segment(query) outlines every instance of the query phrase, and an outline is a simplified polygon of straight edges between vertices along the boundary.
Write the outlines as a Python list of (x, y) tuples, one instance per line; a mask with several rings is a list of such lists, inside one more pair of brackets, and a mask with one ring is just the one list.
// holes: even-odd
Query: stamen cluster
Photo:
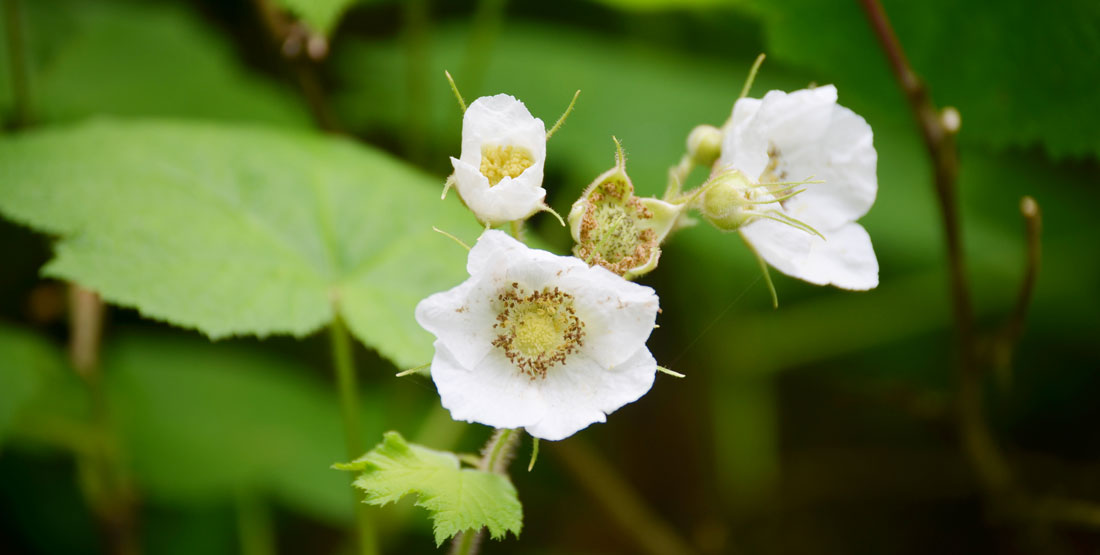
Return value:
[(503, 349), (505, 355), (514, 366), (532, 379), (545, 378), (548, 370), (556, 365), (564, 364), (568, 356), (584, 345), (585, 325), (577, 316), (573, 306), (574, 297), (556, 287), (526, 294), (517, 282), (512, 282), (510, 287), (496, 295), (501, 308), (492, 327), (501, 331), (492, 342), (493, 346)]
[(490, 187), (497, 185), (504, 177), (517, 178), (527, 169), (533, 165), (535, 161), (534, 157), (529, 150), (521, 146), (515, 146), (483, 145), (482, 150), (482, 156), (479, 170), (488, 180)]

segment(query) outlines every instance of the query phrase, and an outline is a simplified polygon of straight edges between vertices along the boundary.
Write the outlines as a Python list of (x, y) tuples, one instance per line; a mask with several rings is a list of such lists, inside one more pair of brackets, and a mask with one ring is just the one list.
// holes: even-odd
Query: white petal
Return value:
[(496, 313), (490, 303), (498, 288), (489, 280), (482, 277), (472, 277), (459, 285), (447, 291), (434, 294), (419, 302), (415, 311), (416, 322), (423, 328), (437, 337), (437, 344), (445, 346), (462, 365), (469, 367), (483, 358), (492, 347), (491, 343), (496, 335), (492, 327), (495, 322)]
[(737, 169), (753, 180), (757, 179), (767, 166), (769, 145), (767, 140), (762, 134), (762, 129), (754, 123), (762, 101), (760, 99), (742, 98), (735, 103), (731, 118), (725, 127), (720, 158), (716, 165), (716, 169)]
[(431, 374), (440, 396), (443, 407), (449, 410), (453, 419), (480, 423), (499, 428), (514, 428), (528, 426), (543, 420), (546, 410), (546, 404), (531, 378), (521, 373), (507, 360), (499, 349), (490, 350), (485, 357), (472, 366), (461, 365), (440, 341), (435, 344), (436, 352), (432, 362)]
[(822, 277), (828, 283), (841, 288), (853, 290), (867, 290), (878, 286), (878, 264), (869, 236), (864, 228), (856, 223), (850, 223), (826, 234), (827, 241), (816, 240), (807, 263), (808, 271)]
[(463, 117), (462, 144), (461, 160), (476, 168), (481, 168), (481, 147), (487, 144), (501, 146), (520, 146), (530, 151), (534, 158), (534, 165), (539, 167), (539, 186), (546, 152), (545, 126), (541, 119), (533, 117), (522, 102), (507, 94), (499, 94), (494, 96), (479, 98), (469, 105)]
[(476, 275), (485, 272), (489, 272), (505, 263), (509, 259), (523, 256), (529, 248), (503, 231), (497, 230), (486, 230), (481, 234), (468, 254), (467, 271), (470, 275)]
[(770, 91), (765, 95), (754, 119), (754, 125), (758, 126), (765, 138), (781, 149), (785, 147), (792, 150), (816, 143), (825, 133), (832, 115), (832, 110), (837, 100), (837, 91), (833, 85), (800, 90), (790, 93), (776, 90)]
[(771, 265), (785, 274), (819, 285), (831, 284), (845, 289), (864, 290), (878, 286), (878, 266), (869, 237), (860, 224), (848, 223), (838, 229), (823, 231), (826, 240), (777, 222), (761, 220), (741, 228), (742, 234), (754, 249)]
[(560, 279), (561, 288), (574, 296), (578, 318), (586, 324), (583, 351), (603, 366), (611, 366), (621, 363), (638, 350), (643, 349), (652, 331), (659, 308), (659, 299), (652, 288), (630, 282), (604, 268), (598, 266), (581, 268), (577, 271), (562, 272)]
[(752, 247), (768, 264), (787, 275), (820, 285), (828, 283), (806, 270), (813, 240), (822, 241), (808, 233), (774, 221), (762, 219), (740, 228), (741, 234)]
[(830, 229), (858, 219), (866, 213), (874, 202), (877, 190), (876, 164), (877, 158), (871, 129), (864, 119), (845, 107), (833, 106), (828, 127), (824, 134), (813, 147), (788, 148), (778, 147), (780, 151), (778, 174), (782, 180), (798, 180), (813, 175), (825, 183), (807, 185), (804, 192), (786, 202), (784, 206), (790, 215), (814, 227)]
[(538, 210), (542, 204), (546, 194), (545, 190), (539, 186), (542, 176), (541, 164), (536, 170), (534, 166), (526, 170), (516, 179), (505, 177), (496, 186), (490, 187), (487, 178), (481, 174), (479, 168), (452, 157), (451, 161), (455, 171), (455, 186), (462, 199), (481, 221), (496, 224), (526, 218)]
[(653, 385), (657, 364), (648, 350), (643, 347), (629, 356), (621, 363), (612, 367), (605, 367), (594, 360), (575, 356), (563, 366), (551, 368), (544, 379), (538, 385), (546, 409), (543, 417), (537, 422), (527, 425), (526, 430), (533, 436), (549, 440), (561, 440), (596, 422), (604, 422), (608, 414), (644, 395)]

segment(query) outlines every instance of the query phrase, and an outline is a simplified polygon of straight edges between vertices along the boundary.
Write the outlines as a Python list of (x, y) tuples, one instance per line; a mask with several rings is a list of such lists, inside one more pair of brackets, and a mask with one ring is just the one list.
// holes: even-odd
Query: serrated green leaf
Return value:
[(460, 468), (459, 459), (451, 453), (437, 451), (409, 443), (397, 432), (387, 432), (382, 443), (360, 458), (350, 463), (333, 465), (337, 469), (363, 472), (354, 484), (366, 493), (365, 502), (375, 505), (384, 505), (411, 494), (418, 495), (417, 505), (425, 508), (431, 513), (437, 545), (460, 532), (487, 527), (493, 539), (500, 539), (508, 532), (518, 535), (522, 526), (522, 508), (513, 485), (505, 476), (478, 470)]
[[(1095, 100), (1095, 87), (1100, 75), (1100, 3), (1090, 0), (1069, 0), (1040, 7), (1026, 0), (1012, 0), (995, 4), (978, 1), (935, 0), (923, 2), (883, 1), (886, 12), (915, 71), (926, 80), (937, 104), (957, 106), (963, 118), (960, 140), (998, 147), (1026, 147), (1040, 143), (1052, 156), (1100, 156), (1100, 105)], [(842, 96), (854, 94), (895, 103), (901, 96), (865, 15), (856, 2), (821, 2), (817, 0), (748, 0), (737, 4), (761, 16), (765, 26), (769, 57), (822, 71), (825, 78), (843, 88)]]
[(309, 334), (331, 321), (338, 309), (357, 337), (403, 367), (418, 365), (431, 356), (431, 336), (416, 325), (412, 315), (418, 300), (452, 286), (463, 279), (466, 252), (432, 230), (433, 225), (473, 240), (480, 228), (455, 200), (439, 201), (440, 183), (386, 155), (347, 140), (310, 133), (192, 123), (101, 121), (72, 127), (37, 131), (0, 142), (0, 215), (60, 237), (54, 259), (44, 268), (47, 275), (74, 281), (99, 292), (109, 302), (136, 308), (146, 316), (201, 330), (213, 338), (236, 334)]

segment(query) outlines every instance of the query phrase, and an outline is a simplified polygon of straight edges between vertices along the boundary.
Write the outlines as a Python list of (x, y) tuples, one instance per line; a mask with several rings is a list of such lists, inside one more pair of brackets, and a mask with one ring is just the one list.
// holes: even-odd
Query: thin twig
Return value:
[(943, 119), (932, 103), (925, 86), (911, 67), (879, 0), (859, 0), (889, 61), (890, 66), (910, 105), (934, 168), (934, 181), (944, 225), (950, 280), (953, 314), (959, 353), (958, 413), (961, 441), (983, 485), (988, 491), (999, 492), (1005, 490), (1012, 480), (1009, 467), (990, 434), (983, 407), (982, 374), (972, 307), (966, 276), (965, 262), (962, 250), (961, 227), (958, 213), (957, 188), (958, 161), (954, 133), (957, 128), (945, 126)]
[(85, 492), (101, 525), (110, 552), (119, 555), (137, 555), (141, 550), (137, 532), (136, 497), (134, 485), (122, 463), (116, 438), (113, 432), (109, 405), (100, 369), (100, 350), (105, 312), (105, 305), (97, 294), (76, 284), (69, 285), (70, 326), (69, 353), (73, 369), (83, 380), (88, 390), (92, 405), (91, 428), (98, 439), (92, 451), (78, 454), (78, 465), (83, 469)]
[[(954, 317), (960, 352), (958, 403), (958, 423), (963, 446), (983, 486), (990, 495), (1011, 510), (1013, 516), (1067, 524), (1100, 527), (1100, 504), (1077, 500), (1036, 496), (1025, 491), (1015, 481), (1007, 463), (990, 433), (983, 406), (983, 358), (979, 348), (962, 252), (956, 181), (958, 170), (957, 151), (953, 135), (958, 131), (959, 116), (953, 108), (946, 108), (942, 114), (936, 110), (923, 83), (912, 69), (881, 5), (879, 0), (860, 0), (872, 27), (886, 54), (893, 72), (905, 94), (919, 126), (934, 167), (935, 185), (944, 220)], [(1027, 227), (1028, 261), (1015, 309), (1006, 326), (1009, 343), (1014, 344), (1021, 332), (1039, 269), (1041, 221), (1037, 202), (1026, 196), (1020, 205)]]
[(1041, 264), (1041, 243), (1042, 221), (1040, 207), (1033, 197), (1026, 196), (1021, 199), (1020, 209), (1025, 225), (1027, 251), (1023, 276), (1014, 308), (992, 343), (990, 357), (996, 370), (1006, 372), (1011, 366), (1015, 346), (1023, 332), (1028, 309), (1030, 305)]

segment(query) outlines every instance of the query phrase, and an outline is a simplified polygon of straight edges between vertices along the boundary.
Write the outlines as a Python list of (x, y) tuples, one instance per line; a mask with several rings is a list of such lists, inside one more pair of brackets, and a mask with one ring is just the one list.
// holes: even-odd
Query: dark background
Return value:
[[(580, 88), (577, 109), (547, 147), (547, 202), (563, 214), (590, 179), (612, 165), (612, 134), (622, 141), (639, 194), (659, 194), (694, 125), (723, 123), (757, 53), (768, 53), (752, 94), (835, 82), (845, 104), (871, 123), (879, 156), (879, 197), (863, 223), (872, 237), (882, 270), (880, 288), (866, 294), (814, 287), (773, 272), (781, 306), (773, 310), (755, 262), (738, 238), (700, 224), (671, 238), (657, 270), (640, 281), (657, 289), (664, 309), (649, 345), (659, 363), (689, 376), (681, 381), (661, 375), (648, 395), (560, 445), (545, 443), (534, 472), (524, 472), (528, 443), (511, 470), (525, 510), (523, 537), (485, 543), (484, 553), (640, 553), (637, 518), (626, 527), (602, 506), (569, 468), (589, 451), (604, 459), (672, 529), (699, 553), (1100, 553), (1100, 516), (1067, 523), (1036, 510), (1011, 510), (983, 493), (955, 434), (955, 362), (943, 234), (928, 162), (915, 122), (856, 1), (617, 0), (508, 3), (495, 21), (492, 2), (360, 2), (333, 25), (328, 58), (318, 63), (286, 62), (250, 2), (23, 0), (21, 4), (30, 49), (32, 118), (23, 122), (13, 106), (9, 58), (0, 62), (0, 99), (8, 129), (62, 124), (97, 116), (164, 116), (306, 128), (317, 127), (301, 83), (317, 84), (330, 125), (444, 178), (458, 149), (461, 118), (441, 70), (450, 69), (466, 99), (505, 91), (525, 101), (534, 115), (552, 123)], [(959, 184), (966, 262), (981, 329), (997, 330), (1012, 309), (1025, 266), (1025, 233), (1018, 207), (1022, 195), (1033, 195), (1043, 210), (1043, 262), (1017, 356), (984, 380), (990, 429), (1028, 493), (1100, 502), (1100, 373), (1098, 176), (1100, 172), (1100, 4), (1071, 0), (1056, 3), (886, 0), (885, 6), (916, 71), (926, 78), (934, 101), (961, 112)], [(119, 413), (121, 450), (135, 481), (141, 540), (147, 553), (226, 553), (238, 551), (242, 515), (270, 516), (280, 553), (327, 553), (349, 548), (344, 530), (352, 522), (345, 476), (326, 468), (341, 457), (342, 443), (325, 337), (207, 340), (198, 334), (143, 319), (131, 310), (110, 308), (103, 363)], [(0, 553), (97, 553), (105, 550), (72, 453), (81, 439), (37, 420), (0, 438)], [(37, 275), (51, 256), (51, 238), (0, 220), (0, 372), (17, 363), (64, 366), (66, 289)], [(451, 423), (441, 409), (429, 379), (394, 377), (391, 363), (358, 347), (368, 445), (389, 428), (435, 448), (475, 451), (490, 432), (483, 426)], [(427, 514), (407, 501), (378, 511), (388, 554), (432, 551)], [(546, 214), (531, 221), (543, 241), (562, 254), (570, 248), (568, 233)], [(266, 464), (265, 452), (290, 452), (295, 463)]]

